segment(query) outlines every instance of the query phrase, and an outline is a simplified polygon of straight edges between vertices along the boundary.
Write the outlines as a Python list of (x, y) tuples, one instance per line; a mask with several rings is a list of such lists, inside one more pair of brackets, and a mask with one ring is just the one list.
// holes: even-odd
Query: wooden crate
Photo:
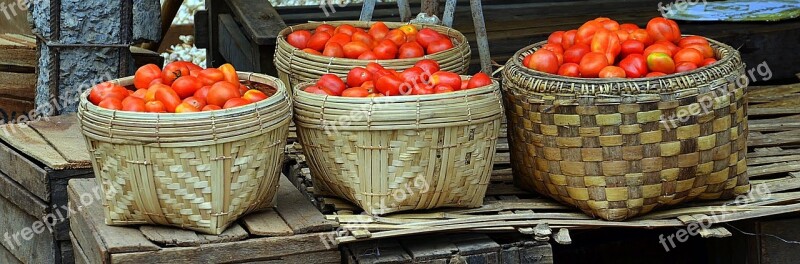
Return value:
[(335, 222), (329, 221), (290, 183), (286, 177), (281, 177), (276, 208), (247, 216), (219, 236), (205, 235), (189, 231), (167, 227), (145, 226), (122, 227), (104, 225), (101, 203), (92, 201), (95, 190), (99, 187), (94, 179), (80, 179), (72, 180), (69, 185), (70, 205), (76, 213), (70, 217), (71, 224), (70, 237), (73, 243), (76, 263), (243, 263), (247, 262), (270, 263), (341, 263), (341, 257), (334, 239)]
[(34, 102), (37, 78), (35, 71), (38, 64), (38, 55), (36, 51), (36, 41), (33, 37), (29, 36), (13, 34), (2, 34), (0, 37), (0, 124), (7, 123), (16, 120), (22, 116), (28, 116), (24, 119), (30, 118), (29, 112), (34, 108)]
[[(0, 126), (0, 210), (3, 216), (0, 220), (0, 235), (7, 233), (13, 238), (0, 242), (4, 249), (0, 252), (0, 256), (13, 257), (25, 263), (72, 263), (71, 248), (69, 244), (67, 213), (67, 200), (66, 187), (69, 179), (93, 177), (87, 150), (78, 125), (74, 116), (63, 116), (24, 125), (8, 125)], [(55, 221), (53, 227), (31, 236), (29, 240), (24, 240), (23, 236), (26, 228), (35, 230), (42, 219)], [(17, 241), (12, 237), (17, 233)]]

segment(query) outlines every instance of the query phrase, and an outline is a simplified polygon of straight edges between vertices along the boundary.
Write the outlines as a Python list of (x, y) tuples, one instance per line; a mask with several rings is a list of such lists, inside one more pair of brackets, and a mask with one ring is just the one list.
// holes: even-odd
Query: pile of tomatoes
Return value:
[(699, 36), (682, 37), (679, 27), (675, 21), (660, 17), (651, 19), (644, 30), (633, 24), (621, 24), (608, 18), (601, 17), (587, 22), (576, 30), (553, 32), (549, 37), (547, 43), (535, 52), (525, 57), (522, 64), (528, 68), (548, 73), (571, 77), (594, 78), (636, 78), (661, 76), (674, 73), (690, 71), (716, 62), (714, 51), (706, 39)]
[(367, 30), (344, 24), (337, 27), (327, 24), (319, 25), (313, 32), (306, 30), (300, 30), (292, 32), (286, 37), (286, 41), (292, 46), (310, 54), (321, 55), (330, 57), (371, 60), (401, 59), (422, 57), (427, 54), (432, 54), (453, 48), (453, 43), (449, 37), (429, 28), (418, 30), (414, 25), (406, 25), (391, 30), (382, 22), (377, 22)]
[(407, 95), (419, 95), (436, 94), (483, 87), (491, 84), (493, 80), (486, 74), (481, 72), (476, 74), (466, 81), (462, 80), (461, 76), (453, 72), (441, 71), (438, 63), (434, 60), (426, 59), (418, 62), (412, 67), (401, 72), (385, 68), (376, 63), (369, 63), (365, 68), (357, 67), (350, 70), (345, 81), (333, 74), (324, 74), (313, 86), (307, 87), (303, 90), (310, 93), (336, 96), (353, 97), (373, 97)]
[(171, 62), (162, 70), (157, 65), (149, 64), (138, 69), (134, 78), (135, 92), (113, 82), (107, 82), (97, 85), (90, 91), (89, 100), (100, 107), (113, 110), (137, 112), (168, 113), (181, 113), (218, 110), (241, 106), (267, 99), (267, 95), (258, 90), (248, 88), (239, 82), (238, 76), (233, 66), (226, 64), (218, 68), (212, 68), (204, 69), (190, 62)]

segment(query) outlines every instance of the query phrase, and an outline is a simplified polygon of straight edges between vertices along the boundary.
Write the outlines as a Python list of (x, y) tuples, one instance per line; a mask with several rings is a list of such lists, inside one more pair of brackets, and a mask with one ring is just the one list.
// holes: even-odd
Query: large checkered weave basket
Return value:
[[(208, 112), (169, 114), (142, 113), (107, 110), (96, 106), (87, 100), (88, 91), (82, 95), (78, 114), (92, 159), (93, 167), (97, 179), (102, 185), (106, 223), (110, 225), (151, 224), (175, 226), (211, 234), (220, 234), (229, 225), (245, 214), (273, 206), (278, 184), (291, 115), (291, 105), (284, 85), (279, 79), (264, 75), (248, 73), (238, 73), (241, 80), (271, 96), (267, 100), (240, 107)], [(123, 86), (132, 85), (133, 77), (115, 80)]]
[(621, 220), (646, 213), (658, 207), (676, 204), (694, 199), (726, 199), (749, 191), (745, 160), (747, 128), (746, 87), (743, 64), (737, 51), (729, 46), (709, 39), (719, 61), (712, 65), (688, 72), (653, 78), (629, 79), (601, 79), (569, 78), (530, 70), (521, 65), (522, 58), (542, 46), (544, 42), (529, 46), (519, 51), (508, 61), (503, 72), (503, 87), (515, 182), (520, 187), (547, 195), (561, 202), (578, 207), (587, 214), (609, 220)]

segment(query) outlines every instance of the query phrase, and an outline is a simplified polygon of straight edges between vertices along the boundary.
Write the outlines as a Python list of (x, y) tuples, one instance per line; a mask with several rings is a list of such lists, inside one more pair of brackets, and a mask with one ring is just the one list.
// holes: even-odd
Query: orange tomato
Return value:
[(676, 43), (681, 39), (681, 33), (679, 28), (676, 22), (672, 20), (662, 17), (655, 17), (649, 21), (646, 27), (648, 34), (652, 37), (654, 41), (659, 41), (664, 40)]
[(406, 34), (401, 31), (398, 29), (394, 29), (389, 31), (385, 37), (385, 39), (392, 41), (395, 45), (400, 46), (406, 43), (407, 38)]
[[(441, 85), (436, 85), (433, 89), (433, 93), (438, 94), (443, 93), (454, 92), (454, 89), (448, 85), (440, 84)], [(468, 89), (470, 89), (469, 87)]]
[(205, 99), (206, 99), (207, 104), (217, 105), (218, 106), (224, 106), (226, 102), (232, 98), (236, 98), (241, 97), (239, 90), (239, 86), (228, 82), (219, 82), (211, 86)]
[(193, 96), (192, 96), (185, 98), (183, 101), (183, 103), (187, 103), (193, 106), (198, 109), (202, 109), (203, 107), (207, 105), (204, 99), (197, 98)]
[(647, 56), (647, 64), (650, 71), (661, 72), (666, 74), (670, 74), (675, 72), (675, 64), (672, 58), (668, 54), (660, 52), (654, 52)]
[(224, 107), (221, 108), (226, 109), (247, 105), (251, 103), (250, 101), (242, 98), (237, 98), (239, 97), (235, 98), (232, 98), (227, 101), (223, 106)]
[(689, 44), (684, 47), (685, 48), (689, 48), (696, 49), (702, 53), (705, 58), (715, 58), (714, 51), (709, 45), (697, 44)]
[(134, 92), (131, 96), (134, 97), (141, 98), (139, 99), (144, 99), (146, 94), (149, 89), (138, 89), (138, 90)]
[(186, 102), (183, 102), (176, 106), (174, 113), (184, 113), (195, 112), (199, 112), (200, 110), (191, 104)]
[(172, 88), (163, 84), (156, 84), (158, 85), (151, 86), (146, 93), (144, 99), (147, 102), (155, 101), (156, 100), (155, 95), (157, 90), (166, 88), (170, 89)]
[(108, 97), (99, 102), (98, 106), (102, 108), (103, 108), (111, 110), (122, 110), (123, 106), (121, 101), (117, 98), (113, 97)]
[(580, 74), (581, 72), (581, 77), (588, 78), (593, 78), (598, 77), (601, 70), (607, 66), (609, 66), (608, 60), (605, 54), (597, 52), (591, 52), (585, 55), (584, 55), (579, 64)]
[(652, 45), (651, 45), (646, 48), (645, 49), (643, 53), (644, 56), (647, 57), (651, 54), (656, 52), (663, 53), (671, 57), (673, 53), (672, 52), (672, 48), (671, 50), (668, 46), (661, 44), (654, 44)]
[(398, 28), (398, 29), (408, 36), (411, 35), (415, 35), (418, 33), (418, 29), (415, 26), (411, 25), (404, 25)]
[(591, 52), (599, 52), (605, 54), (609, 60), (609, 64), (614, 64), (614, 60), (620, 52), (621, 48), (621, 44), (619, 39), (617, 35), (610, 31), (604, 28), (600, 29), (597, 29), (591, 41)]
[(221, 110), (222, 108), (218, 106), (214, 105), (206, 105), (200, 110), (203, 111), (208, 111)]
[(706, 45), (710, 45), (710, 44), (707, 39), (704, 38), (699, 36), (686, 36), (688, 37), (683, 37), (678, 43), (678, 47), (684, 48), (689, 45), (694, 44)]
[(588, 21), (584, 23), (581, 27), (579, 27), (576, 33), (574, 43), (579, 43), (590, 44), (597, 30), (602, 29), (603, 25), (599, 22), (592, 20), (593, 21)]
[(651, 45), (653, 42), (652, 38), (650, 36), (645, 29), (634, 29), (629, 35), (629, 40), (636, 40), (641, 42), (645, 44), (645, 46)]
[(658, 77), (667, 75), (667, 74), (659, 72), (651, 72), (646, 75), (647, 78)]
[(145, 105), (146, 112), (155, 113), (165, 113), (166, 109), (163, 103), (159, 101), (150, 101), (152, 102), (147, 102)]
[(224, 80), (230, 83), (235, 84), (239, 84), (239, 80), (238, 75), (235, 69), (231, 64), (227, 63), (218, 68), (219, 70), (223, 72), (224, 78)]
[(145, 112), (146, 110), (145, 103), (143, 99), (136, 97), (134, 97), (130, 96), (121, 101), (123, 111), (140, 112)]
[(450, 72), (444, 71), (440, 71), (435, 73), (430, 77), (430, 81), (431, 85), (438, 85), (443, 84), (448, 86), (454, 89), (460, 89), (462, 86), (462, 79), (458, 74)]
[(625, 72), (622, 68), (615, 66), (606, 66), (599, 72), (598, 77), (603, 78), (623, 78), (627, 77)]
[(149, 88), (150, 84), (155, 80), (161, 78), (162, 73), (160, 68), (154, 64), (148, 64), (139, 68), (136, 72), (134, 78), (134, 86), (138, 89), (144, 89)]
[(249, 90), (243, 94), (242, 98), (254, 103), (257, 102), (264, 100), (268, 98), (268, 96), (262, 92), (257, 90), (252, 89), (250, 90)]
[(346, 97), (365, 97), (369, 95), (369, 91), (366, 89), (362, 87), (350, 87), (352, 88), (348, 88), (343, 91), (341, 96)]
[(212, 85), (217, 82), (225, 80), (225, 75), (221, 70), (213, 68), (209, 68), (203, 70), (199, 72), (199, 74), (197, 78), (203, 85), (204, 86), (208, 85)]
[(182, 102), (178, 95), (173, 89), (169, 88), (162, 88), (156, 90), (155, 95), (155, 99), (162, 102), (168, 112), (175, 112), (175, 108)]
[(696, 65), (701, 65), (705, 58), (701, 51), (691, 48), (684, 48), (677, 52), (673, 57), (674, 61), (677, 63), (686, 62), (690, 62)]

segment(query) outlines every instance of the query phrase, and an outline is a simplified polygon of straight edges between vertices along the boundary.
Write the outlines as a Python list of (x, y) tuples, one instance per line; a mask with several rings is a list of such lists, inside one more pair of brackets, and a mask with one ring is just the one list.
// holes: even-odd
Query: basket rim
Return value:
[[(313, 82), (302, 82), (295, 85), (294, 86), (295, 97), (297, 93), (301, 93), (312, 98), (321, 98), (327, 101), (358, 103), (404, 103), (415, 102), (432, 101), (441, 99), (460, 98), (460, 97), (484, 94), (491, 91), (500, 86), (500, 84), (497, 80), (491, 79), (492, 84), (471, 89), (461, 90), (446, 93), (423, 95), (403, 95), (393, 96), (371, 97), (350, 97), (338, 96), (315, 94), (304, 91), (302, 88), (306, 88), (313, 85)], [(461, 75), (462, 79), (469, 76), (467, 75)], [(330, 100), (327, 98), (335, 98), (334, 100)], [(335, 100), (340, 98), (343, 100)]]

